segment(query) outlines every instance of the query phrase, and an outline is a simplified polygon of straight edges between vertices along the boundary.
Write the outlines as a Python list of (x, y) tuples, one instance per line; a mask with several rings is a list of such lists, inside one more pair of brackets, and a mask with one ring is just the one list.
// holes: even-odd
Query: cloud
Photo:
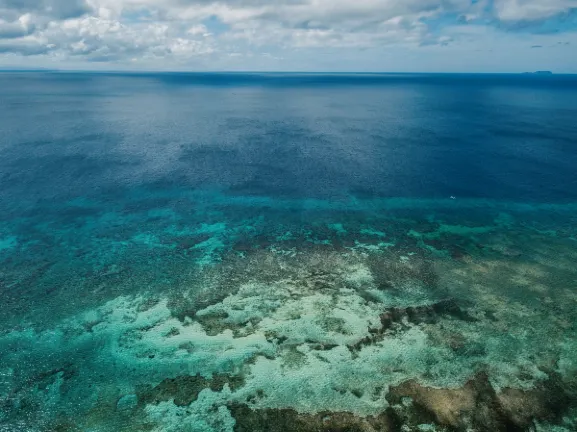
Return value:
[[(63, 23), (52, 23), (43, 33), (46, 39), (54, 45), (54, 50), (71, 56), (84, 57), (87, 61), (100, 62), (106, 62), (122, 60), (132, 61), (136, 59), (151, 58), (160, 58), (172, 55), (182, 57), (204, 54), (211, 52), (210, 44), (200, 40), (187, 37), (181, 37), (166, 23), (151, 22), (128, 25), (115, 20), (110, 20), (94, 17), (84, 17), (67, 21)], [(204, 38), (204, 33), (201, 35), (197, 28), (192, 36)]]
[(495, 0), (494, 5), (494, 16), (500, 21), (507, 23), (532, 22), (545, 20), (553, 17), (559, 15), (567, 14), (573, 10), (577, 9), (577, 0)]
[(272, 58), (281, 58), (280, 53), (288, 50), (367, 49), (378, 47), (417, 47), (453, 46), (462, 38), (470, 39), (476, 37), (466, 29), (493, 28), (510, 31), (521, 27), (525, 32), (542, 31), (542, 23), (569, 17), (577, 11), (577, 0), (273, 0), (0, 0), (0, 52), (29, 56), (49, 55), (61, 61), (112, 62), (165, 61), (178, 63), (202, 56), (219, 55), (223, 58), (249, 58), (252, 51), (272, 52)]
[(21, 38), (19, 39), (8, 39), (0, 40), (0, 54), (4, 54), (8, 53), (13, 54), (18, 54), (24, 56), (28, 56), (46, 54), (50, 51), (50, 46), (42, 41), (34, 38)]
[(84, 0), (0, 0), (0, 10), (6, 13), (31, 14), (52, 19), (61, 20), (78, 17), (92, 12), (92, 7)]
[(0, 19), (0, 39), (17, 38), (24, 37), (33, 33), (36, 28), (33, 22), (31, 22), (31, 14), (24, 14), (17, 19), (11, 22)]

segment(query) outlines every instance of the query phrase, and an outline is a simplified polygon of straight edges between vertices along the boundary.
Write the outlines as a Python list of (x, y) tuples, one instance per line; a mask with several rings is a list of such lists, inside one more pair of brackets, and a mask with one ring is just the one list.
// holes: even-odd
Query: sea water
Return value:
[(577, 80), (576, 76), (373, 74), (108, 74), (38, 72), (3, 72), (0, 78), (0, 431), (165, 431), (377, 431), (512, 430), (577, 431)]

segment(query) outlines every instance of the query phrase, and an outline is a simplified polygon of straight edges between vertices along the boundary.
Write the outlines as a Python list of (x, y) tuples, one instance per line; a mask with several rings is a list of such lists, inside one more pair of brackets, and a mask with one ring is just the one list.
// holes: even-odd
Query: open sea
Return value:
[(577, 75), (299, 74), (1, 72), (0, 77), (0, 432), (274, 432), (577, 431)]

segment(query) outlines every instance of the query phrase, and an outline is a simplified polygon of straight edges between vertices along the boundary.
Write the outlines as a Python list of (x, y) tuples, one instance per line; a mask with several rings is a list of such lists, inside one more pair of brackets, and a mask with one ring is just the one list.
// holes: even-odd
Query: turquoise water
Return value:
[(572, 77), (436, 76), (369, 77), (173, 75), (4, 74), (0, 76), (0, 296), (0, 431), (497, 431), (501, 430), (576, 431), (577, 179), (577, 101), (577, 83)]

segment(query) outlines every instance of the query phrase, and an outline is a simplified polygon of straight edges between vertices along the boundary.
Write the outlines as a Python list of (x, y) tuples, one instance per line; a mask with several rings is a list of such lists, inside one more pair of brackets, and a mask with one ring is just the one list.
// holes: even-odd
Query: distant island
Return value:
[(524, 74), (541, 75), (553, 75), (553, 72), (551, 71), (537, 71), (535, 72), (524, 72)]

